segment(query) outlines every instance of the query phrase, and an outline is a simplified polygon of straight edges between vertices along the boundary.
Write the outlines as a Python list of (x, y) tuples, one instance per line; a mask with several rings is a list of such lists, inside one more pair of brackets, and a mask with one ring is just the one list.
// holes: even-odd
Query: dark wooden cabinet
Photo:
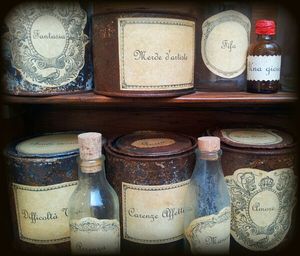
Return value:
[[(2, 95), (1, 112), (1, 141), (0, 148), (2, 149), (11, 141), (20, 137), (42, 132), (68, 131), (72, 130), (101, 132), (108, 139), (116, 135), (124, 134), (138, 130), (155, 130), (179, 132), (197, 137), (201, 135), (209, 128), (226, 124), (255, 124), (284, 129), (296, 136), (300, 128), (297, 123), (299, 109), (296, 92), (281, 92), (274, 94), (254, 94), (243, 92), (208, 92), (196, 91), (194, 93), (174, 98), (113, 98), (94, 94), (93, 92), (68, 95), (60, 95), (48, 97), (22, 97)], [(0, 192), (2, 196), (1, 219), (3, 248), (9, 255), (13, 253), (13, 246), (12, 221), (10, 217), (8, 194), (7, 172), (5, 171), (4, 158), (1, 154), (1, 179)], [(275, 9), (263, 7), (260, 12), (256, 12), (256, 16), (269, 18), (274, 16), (270, 13)], [(289, 56), (294, 54), (296, 50), (289, 47), (283, 47)], [(289, 37), (280, 38), (284, 44), (288, 46)], [(296, 76), (294, 71), (286, 71), (286, 75)], [(296, 248), (295, 240), (287, 249)], [(284, 20), (282, 12), (280, 12), (280, 19)], [(268, 17), (263, 15), (269, 12)], [(189, 11), (194, 9), (186, 7)]]

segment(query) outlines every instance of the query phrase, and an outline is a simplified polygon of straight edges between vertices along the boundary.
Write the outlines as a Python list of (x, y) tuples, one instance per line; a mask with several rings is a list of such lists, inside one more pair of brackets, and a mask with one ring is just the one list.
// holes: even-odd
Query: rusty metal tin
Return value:
[(291, 229), (296, 218), (292, 218), (293, 211), (296, 201), (296, 192), (297, 180), (294, 168), (295, 162), (295, 142), (292, 136), (284, 131), (271, 128), (243, 128), (226, 128), (209, 131), (210, 134), (220, 137), (222, 144), (222, 166), (231, 196), (232, 205), (232, 214), (231, 233), (239, 248), (243, 247), (249, 250), (256, 251), (280, 250), (284, 243), (289, 240), (292, 234)]
[(139, 131), (128, 135), (118, 137), (109, 141), (106, 147), (106, 167), (108, 179), (118, 194), (121, 203), (120, 214), (122, 223), (123, 241), (123, 247), (125, 252), (137, 253), (141, 250), (149, 250), (153, 253), (161, 253), (162, 248), (167, 253), (175, 252), (178, 253), (182, 247), (182, 243), (181, 239), (183, 234), (183, 197), (194, 167), (196, 142), (194, 138), (184, 135), (166, 132), (148, 131)]
[(15, 6), (8, 14), (5, 20), (6, 30), (2, 37), (3, 46), (2, 51), (5, 69), (3, 81), (5, 85), (4, 92), (8, 94), (24, 96), (39, 96), (74, 93), (92, 90), (93, 82), (93, 77), (91, 45), (91, 7), (85, 3), (80, 4), (77, 2), (61, 3), (29, 2)]
[(10, 180), (11, 212), (14, 225), (15, 244), (20, 250), (28, 252), (69, 252), (69, 222), (67, 214), (68, 202), (69, 197), (77, 185), (77, 163), (76, 159), (79, 154), (77, 142), (77, 133), (63, 133), (45, 134), (20, 140), (8, 146), (5, 152)]
[(93, 16), (93, 55), (94, 65), (95, 93), (111, 96), (124, 97), (161, 97), (176, 96), (193, 92), (194, 76), (195, 40), (195, 19), (186, 15), (170, 13), (147, 12), (143, 12), (128, 12), (97, 14)]

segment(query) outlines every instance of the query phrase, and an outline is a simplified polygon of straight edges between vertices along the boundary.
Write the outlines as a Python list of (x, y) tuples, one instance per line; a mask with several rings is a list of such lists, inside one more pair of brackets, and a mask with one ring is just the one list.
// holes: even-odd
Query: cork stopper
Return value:
[(203, 136), (198, 138), (198, 147), (200, 151), (205, 152), (215, 152), (220, 150), (220, 139), (219, 137), (211, 136)]
[(93, 132), (89, 132), (87, 133), (83, 133), (78, 135), (78, 141), (80, 152), (80, 158), (83, 160), (93, 160), (98, 159), (101, 157), (102, 153), (102, 135), (99, 133)]

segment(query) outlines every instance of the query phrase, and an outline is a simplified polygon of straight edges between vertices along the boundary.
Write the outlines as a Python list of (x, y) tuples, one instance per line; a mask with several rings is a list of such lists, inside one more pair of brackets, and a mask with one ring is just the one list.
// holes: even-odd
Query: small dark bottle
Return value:
[(280, 77), (281, 57), (281, 51), (280, 47), (273, 39), (275, 32), (275, 22), (272, 20), (257, 20), (255, 29), (257, 36), (257, 41), (249, 46), (247, 57), (247, 91), (257, 93), (275, 93), (280, 89), (280, 85), (279, 81)]

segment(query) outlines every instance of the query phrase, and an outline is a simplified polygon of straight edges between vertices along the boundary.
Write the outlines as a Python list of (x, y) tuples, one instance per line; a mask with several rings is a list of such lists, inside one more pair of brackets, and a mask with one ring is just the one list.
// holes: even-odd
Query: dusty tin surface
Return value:
[[(124, 183), (133, 184), (129, 186), (139, 186), (142, 190), (150, 186), (154, 188), (162, 187), (175, 184), (186, 181), (191, 177), (195, 162), (195, 155), (194, 151), (196, 147), (196, 142), (194, 138), (178, 134), (163, 132), (142, 131), (137, 132), (110, 140), (105, 148), (106, 152), (106, 168), (108, 180), (117, 192), (121, 204), (120, 211), (121, 220), (123, 224), (123, 195)], [(183, 248), (182, 240), (161, 244), (138, 244), (134, 242), (122, 239), (123, 247), (125, 252), (138, 253), (145, 249), (149, 250), (153, 253), (159, 253), (163, 250), (168, 253), (176, 252), (180, 252)]]
[[(47, 138), (54, 134), (47, 134), (42, 136), (26, 138), (13, 143), (6, 149), (5, 154), (7, 161), (7, 170), (9, 173), (11, 214), (14, 225), (13, 226), (15, 241), (15, 246), (20, 250), (26, 252), (38, 252), (45, 251), (48, 253), (65, 253), (69, 252), (69, 243), (63, 239), (57, 242), (53, 241), (48, 244), (42, 244), (45, 243), (41, 233), (41, 241), (37, 240), (31, 240), (31, 233), (25, 230), (29, 230), (31, 225), (35, 226), (37, 232), (44, 227), (39, 219), (39, 215), (42, 211), (42, 207), (46, 207), (44, 221), (50, 220), (55, 221), (68, 213), (66, 212), (57, 212), (58, 208), (61, 210), (67, 208), (67, 204), (57, 208), (50, 206), (54, 203), (52, 196), (57, 195), (57, 200), (61, 200), (59, 196), (60, 193), (66, 193), (63, 189), (75, 186), (77, 179), (77, 163), (76, 159), (79, 153), (78, 149), (74, 149), (75, 145), (71, 145), (68, 149), (59, 150), (53, 153), (49, 153), (41, 152), (40, 154), (35, 149), (33, 153), (26, 152), (30, 147), (35, 145), (37, 150), (47, 147), (53, 151), (53, 140), (50, 144), (45, 145), (46, 140), (36, 141), (33, 139), (43, 137)], [(23, 152), (18, 151), (18, 145), (22, 145), (22, 143), (31, 140), (32, 144), (24, 144), (22, 148)], [(56, 133), (56, 135), (61, 136), (65, 134), (72, 137), (73, 133)], [(31, 224), (25, 223), (27, 218), (31, 219)], [(40, 192), (42, 196), (37, 196), (35, 192)], [(78, 135), (74, 134), (74, 141)], [(69, 224), (62, 220), (64, 225)], [(47, 194), (47, 190), (49, 190), (51, 194)], [(36, 201), (39, 197), (41, 201)], [(67, 140), (70, 142), (71, 137)], [(51, 225), (55, 225), (54, 221)]]
[[(98, 14), (93, 16), (93, 52), (95, 87), (94, 91), (97, 93), (110, 96), (125, 97), (161, 97), (176, 96), (189, 93), (193, 91), (194, 74), (194, 60), (195, 42), (194, 19), (185, 15), (160, 13), (142, 12), (124, 12), (120, 13)], [(188, 38), (180, 37), (175, 44), (173, 39), (167, 46), (162, 45), (153, 46), (154, 42), (160, 42), (158, 33), (168, 30), (164, 27), (160, 30), (159, 25), (165, 26), (191, 29)], [(171, 55), (172, 45), (179, 45), (178, 49), (189, 49), (191, 53), (183, 51), (173, 52), (173, 56), (180, 59), (171, 61)], [(179, 62), (189, 62), (188, 66), (180, 66), (179, 70), (175, 72), (174, 69)], [(151, 30), (155, 23), (155, 32), (150, 32), (143, 35), (143, 31), (147, 29)], [(165, 81), (164, 83), (158, 82), (163, 76)], [(138, 26), (146, 26), (140, 32)], [(190, 78), (184, 77), (189, 73)], [(158, 72), (165, 69), (163, 73)], [(168, 61), (173, 64), (166, 64)]]
[[(76, 2), (72, 3), (57, 3), (49, 5), (42, 3), (29, 3), (23, 4), (12, 9), (6, 20), (6, 31), (2, 38), (3, 40), (3, 53), (4, 63), (6, 68), (3, 80), (5, 85), (4, 92), (8, 94), (26, 96), (40, 96), (60, 94), (65, 94), (92, 90), (93, 82), (93, 73), (91, 47), (91, 8), (87, 4), (81, 5)], [(49, 22), (53, 26), (47, 26)]]

